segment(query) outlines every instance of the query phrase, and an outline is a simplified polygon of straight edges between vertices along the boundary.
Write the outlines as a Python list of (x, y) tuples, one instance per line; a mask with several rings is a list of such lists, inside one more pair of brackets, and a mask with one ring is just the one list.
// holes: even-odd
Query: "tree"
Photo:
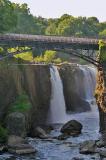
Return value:
[(0, 33), (2, 33), (10, 30), (10, 29), (15, 27), (17, 23), (17, 19), (12, 3), (8, 0), (0, 0)]
[(102, 38), (106, 38), (106, 29), (102, 30), (104, 31), (99, 32), (99, 36)]

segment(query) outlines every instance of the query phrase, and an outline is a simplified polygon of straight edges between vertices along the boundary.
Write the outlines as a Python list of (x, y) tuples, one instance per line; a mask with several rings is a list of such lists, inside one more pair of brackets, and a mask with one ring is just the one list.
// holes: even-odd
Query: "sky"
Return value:
[(66, 13), (72, 15), (76, 17), (81, 16), (87, 16), (85, 17), (96, 16), (102, 23), (102, 21), (106, 21), (106, 0), (10, 0), (11, 2), (22, 3), (27, 3), (29, 7), (32, 14), (37, 16), (41, 16), (45, 18), (57, 18)]

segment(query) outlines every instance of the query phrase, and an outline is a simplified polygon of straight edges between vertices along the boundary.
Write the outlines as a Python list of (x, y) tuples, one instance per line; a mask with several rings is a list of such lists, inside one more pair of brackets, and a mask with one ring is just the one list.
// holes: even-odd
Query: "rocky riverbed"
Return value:
[(99, 125), (98, 111), (94, 109), (93, 111), (77, 114), (68, 115), (67, 117), (67, 121), (71, 119), (73, 119), (77, 120), (82, 123), (83, 127), (82, 132), (79, 136), (75, 137), (71, 137), (66, 139), (67, 140), (58, 140), (57, 137), (61, 134), (60, 131), (62, 124), (56, 125), (54, 125), (54, 130), (52, 130), (49, 136), (51, 138), (45, 139), (41, 139), (37, 138), (31, 139), (33, 138), (27, 138), (29, 142), (37, 151), (35, 154), (22, 156), (6, 154), (1, 154), (0, 156), (0, 160), (95, 160), (100, 160), (100, 157), (98, 153), (92, 154), (86, 154), (88, 155), (80, 154), (79, 152), (80, 144), (85, 141), (88, 140), (95, 140), (99, 139)]

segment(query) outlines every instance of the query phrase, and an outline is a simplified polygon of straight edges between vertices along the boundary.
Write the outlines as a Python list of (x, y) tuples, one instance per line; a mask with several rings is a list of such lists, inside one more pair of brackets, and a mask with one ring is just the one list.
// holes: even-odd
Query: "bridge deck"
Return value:
[(35, 35), (18, 34), (7, 34), (3, 35), (0, 35), (0, 45), (20, 46), (24, 46), (39, 47), (44, 48), (42, 47), (49, 49), (50, 47), (50, 49), (62, 47), (65, 48), (74, 48), (93, 49), (98, 50), (98, 43), (99, 39), (85, 38), (66, 37), (58, 36), (51, 36)]

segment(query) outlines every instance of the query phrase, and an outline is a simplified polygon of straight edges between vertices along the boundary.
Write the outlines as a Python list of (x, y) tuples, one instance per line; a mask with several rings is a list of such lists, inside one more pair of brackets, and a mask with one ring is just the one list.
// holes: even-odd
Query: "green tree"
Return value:
[(17, 22), (17, 18), (12, 4), (9, 0), (0, 0), (0, 33), (2, 33), (10, 30), (10, 29), (15, 27)]
[(99, 32), (99, 36), (102, 38), (106, 38), (106, 29), (102, 30), (104, 31)]

